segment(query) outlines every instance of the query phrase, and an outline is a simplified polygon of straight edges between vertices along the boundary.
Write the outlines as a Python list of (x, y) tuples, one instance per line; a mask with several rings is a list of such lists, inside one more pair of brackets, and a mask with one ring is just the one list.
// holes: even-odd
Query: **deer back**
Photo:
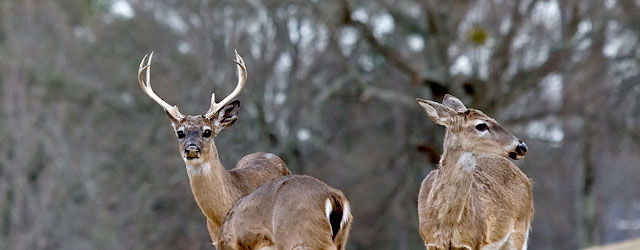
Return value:
[(227, 249), (257, 249), (270, 246), (280, 249), (294, 249), (298, 247), (306, 249), (344, 249), (352, 219), (348, 201), (341, 192), (312, 177), (295, 175), (280, 178), (262, 186), (250, 194), (237, 201), (227, 215), (220, 232), (218, 244), (222, 250)]
[(250, 193), (264, 184), (278, 177), (291, 175), (291, 173), (282, 159), (276, 155), (270, 153), (258, 152), (244, 156), (237, 164), (235, 168), (229, 171), (233, 185), (240, 191), (240, 197)]

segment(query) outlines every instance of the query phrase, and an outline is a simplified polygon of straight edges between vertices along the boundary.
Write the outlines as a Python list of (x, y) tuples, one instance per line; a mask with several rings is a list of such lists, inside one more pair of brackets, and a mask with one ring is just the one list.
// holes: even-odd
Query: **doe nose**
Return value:
[(517, 145), (516, 150), (517, 154), (518, 152), (518, 155), (525, 155), (528, 149), (526, 144), (524, 142), (520, 141), (521, 142)]

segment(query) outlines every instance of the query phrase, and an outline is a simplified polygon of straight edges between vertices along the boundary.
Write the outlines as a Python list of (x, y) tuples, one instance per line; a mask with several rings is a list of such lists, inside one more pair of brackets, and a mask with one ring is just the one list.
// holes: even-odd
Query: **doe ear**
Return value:
[(457, 98), (456, 97), (449, 94), (446, 94), (442, 102), (442, 104), (458, 112), (463, 112), (467, 110), (467, 109), (463, 103)]
[(240, 105), (240, 101), (236, 100), (226, 105), (221, 109), (219, 110), (217, 114), (214, 118), (214, 123), (218, 129), (219, 130), (229, 127), (238, 119), (237, 116), (239, 109)]
[(431, 101), (417, 98), (418, 103), (423, 107), (430, 118), (436, 123), (440, 125), (445, 126), (449, 125), (457, 113), (456, 111), (444, 105)]

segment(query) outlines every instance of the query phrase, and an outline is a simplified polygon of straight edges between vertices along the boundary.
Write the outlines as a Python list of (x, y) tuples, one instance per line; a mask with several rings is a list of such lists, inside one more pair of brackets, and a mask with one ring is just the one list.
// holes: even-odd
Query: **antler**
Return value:
[(212, 93), (211, 100), (211, 104), (209, 110), (203, 115), (209, 119), (212, 119), (215, 114), (223, 107), (227, 104), (234, 98), (238, 95), (243, 88), (246, 82), (247, 78), (247, 73), (246, 68), (244, 62), (242, 58), (234, 49), (236, 58), (237, 59), (233, 61), (237, 64), (238, 78), (238, 82), (236, 87), (231, 94), (224, 98), (221, 102), (217, 103), (215, 101), (215, 93)]
[[(143, 66), (144, 63), (147, 57), (147, 55), (144, 56), (139, 66), (138, 77), (139, 84), (143, 92), (145, 93), (152, 99), (156, 102), (171, 116), (178, 121), (184, 118), (184, 115), (180, 113), (177, 106), (173, 106), (169, 104), (156, 95), (151, 86), (150, 79), (151, 59), (152, 61), (153, 51), (149, 56), (147, 64)], [(143, 74), (146, 69), (146, 83), (143, 79)]]

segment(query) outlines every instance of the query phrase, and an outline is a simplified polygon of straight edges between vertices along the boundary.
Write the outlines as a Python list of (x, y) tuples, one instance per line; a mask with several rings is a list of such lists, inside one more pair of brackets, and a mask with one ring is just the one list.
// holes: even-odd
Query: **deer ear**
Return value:
[(431, 101), (418, 98), (417, 100), (419, 104), (423, 107), (430, 118), (436, 123), (443, 126), (448, 126), (451, 122), (457, 113), (457, 112), (450, 108), (441, 104)]
[(449, 94), (446, 94), (442, 102), (442, 104), (458, 112), (463, 112), (467, 110), (467, 109), (463, 103), (457, 98)]
[(236, 100), (226, 105), (219, 111), (218, 112), (213, 121), (216, 126), (220, 130), (231, 126), (238, 119), (237, 116), (239, 110), (240, 102), (241, 101)]
[(176, 125), (180, 122), (180, 120), (176, 120), (178, 119), (172, 115), (169, 111), (165, 110), (165, 112), (170, 120), (172, 124), (174, 127), (175, 129)]

